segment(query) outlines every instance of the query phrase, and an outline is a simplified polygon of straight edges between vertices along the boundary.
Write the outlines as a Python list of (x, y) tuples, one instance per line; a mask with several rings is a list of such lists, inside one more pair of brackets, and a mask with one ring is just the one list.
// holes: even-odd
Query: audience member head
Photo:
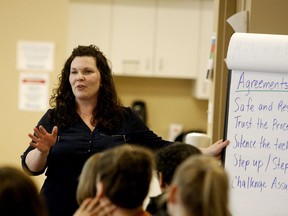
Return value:
[(201, 155), (191, 157), (186, 160), (177, 168), (171, 184), (169, 188), (167, 204), (168, 206), (168, 210), (171, 216), (226, 216), (230, 215), (228, 209), (228, 177), (223, 167), (219, 165), (219, 162), (212, 157)]
[(163, 189), (170, 185), (171, 182), (175, 171), (178, 166), (186, 159), (190, 156), (192, 155), (196, 155), (201, 154), (201, 152), (198, 148), (188, 144), (177, 142), (159, 150), (156, 154), (156, 168), (158, 175), (160, 186)]
[(38, 216), (46, 216), (47, 214), (45, 206), (43, 201), (38, 192), (37, 188), (35, 184), (30, 177), (26, 175), (20, 170), (14, 167), (10, 166), (1, 166), (0, 169), (0, 216), (17, 216), (21, 215)]
[(97, 181), (97, 189), (98, 195), (107, 197), (113, 204), (120, 208), (131, 210), (141, 207), (141, 210), (144, 200), (148, 193), (152, 176), (152, 172), (154, 168), (154, 156), (151, 151), (143, 147), (137, 146), (132, 146), (126, 144), (104, 151), (99, 161)]
[(81, 173), (79, 177), (79, 181), (76, 193), (76, 198), (79, 205), (87, 198), (95, 197), (97, 193), (96, 184), (97, 171), (98, 167), (98, 162), (101, 155), (101, 153), (97, 153), (93, 155), (85, 162), (85, 163), (82, 169)]

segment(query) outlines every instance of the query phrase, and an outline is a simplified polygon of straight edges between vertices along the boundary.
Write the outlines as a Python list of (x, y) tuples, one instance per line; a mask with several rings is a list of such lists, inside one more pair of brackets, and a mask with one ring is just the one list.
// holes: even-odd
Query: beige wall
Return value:
[[(51, 89), (55, 82), (65, 60), (67, 31), (68, 0), (51, 0), (47, 1), (29, 0), (22, 1), (10, 0), (8, 1), (0, 0), (0, 27), (1, 37), (0, 44), (2, 81), (0, 87), (1, 97), (0, 117), (1, 123), (0, 150), (0, 165), (9, 164), (20, 166), (20, 156), (28, 145), (29, 141), (27, 134), (31, 132), (33, 128), (43, 114), (42, 112), (26, 112), (18, 110), (18, 78), (20, 71), (17, 71), (15, 66), (16, 56), (16, 45), (18, 40), (45, 41), (54, 42), (56, 50), (55, 63), (55, 70), (50, 74), (51, 82)], [(125, 105), (131, 105), (132, 101), (139, 99), (146, 101), (148, 112), (148, 125), (158, 134), (166, 139), (168, 132), (169, 123), (182, 123), (185, 129), (197, 129), (206, 130), (207, 114), (207, 101), (199, 101), (192, 98), (191, 81), (185, 80), (179, 80), (139, 78), (116, 78), (116, 83), (119, 94), (122, 100)], [(37, 184), (41, 184), (43, 176), (36, 178)]]
[(207, 131), (207, 101), (194, 99), (191, 95), (191, 80), (185, 80), (164, 79), (150, 78), (132, 78), (116, 77), (115, 81), (118, 91), (123, 103), (127, 106), (130, 106), (134, 100), (141, 100), (146, 101), (148, 121), (148, 126), (156, 133), (164, 138), (167, 138), (170, 123), (179, 123), (183, 124), (185, 130), (200, 130)]
[[(56, 77), (62, 66), (65, 52), (65, 46), (67, 26), (67, 11), (68, 0), (53, 0), (45, 1), (29, 0), (21, 1), (17, 0), (5, 1), (0, 2), (0, 29), (1, 34), (0, 39), (1, 65), (2, 81), (0, 87), (1, 97), (0, 95), (1, 102), (0, 113), (1, 125), (0, 148), (0, 165), (9, 164), (20, 166), (20, 156), (28, 145), (29, 141), (27, 134), (31, 132), (33, 128), (43, 114), (40, 112), (24, 112), (18, 110), (18, 77), (20, 72), (16, 70), (15, 64), (16, 58), (16, 45), (18, 40), (47, 41), (55, 42), (56, 51), (55, 55), (55, 70), (50, 75), (51, 83), (54, 83)], [(40, 176), (39, 180), (43, 179)]]

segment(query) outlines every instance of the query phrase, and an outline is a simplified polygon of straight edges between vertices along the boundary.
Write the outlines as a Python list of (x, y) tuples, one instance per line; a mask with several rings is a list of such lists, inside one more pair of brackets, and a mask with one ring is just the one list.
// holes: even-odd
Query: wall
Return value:
[(254, 33), (280, 34), (288, 34), (288, 31), (286, 27), (288, 18), (287, 10), (288, 6), (288, 0), (246, 0), (246, 10), (250, 10), (249, 32)]
[[(50, 74), (51, 86), (55, 81), (58, 73), (61, 69), (64, 60), (66, 35), (67, 29), (67, 11), (68, 0), (54, 0), (44, 1), (30, 0), (20, 1), (13, 0), (9, 1), (0, 1), (0, 21), (1, 37), (0, 44), (2, 81), (0, 87), (1, 96), (0, 97), (1, 102), (0, 113), (1, 125), (0, 148), (0, 165), (9, 164), (20, 166), (20, 156), (28, 145), (29, 141), (27, 134), (30, 133), (39, 120), (43, 113), (39, 112), (24, 112), (18, 110), (18, 77), (20, 72), (16, 70), (15, 62), (16, 60), (16, 45), (18, 40), (47, 41), (55, 43), (56, 52), (55, 55), (55, 70)], [(36, 178), (36, 182), (41, 182), (43, 177)]]
[(164, 138), (168, 138), (169, 124), (174, 123), (179, 123), (183, 124), (185, 130), (198, 130), (207, 131), (207, 101), (194, 99), (191, 95), (191, 80), (158, 79), (146, 78), (132, 78), (116, 77), (115, 81), (119, 94), (121, 97), (123, 102), (126, 106), (130, 106), (134, 100), (142, 100), (146, 102), (148, 119), (148, 126), (157, 134)]
[[(51, 88), (55, 82), (66, 58), (67, 30), (68, 0), (56, 0), (42, 1), (32, 0), (18, 1), (14, 0), (4, 1), (0, 1), (0, 21), (1, 37), (0, 44), (2, 81), (0, 87), (0, 98), (1, 102), (0, 113), (1, 126), (0, 147), (0, 165), (9, 164), (20, 166), (20, 156), (28, 145), (29, 141), (27, 134), (30, 133), (43, 114), (42, 112), (26, 112), (18, 110), (18, 78), (20, 71), (17, 71), (15, 66), (16, 56), (16, 45), (18, 40), (47, 41), (55, 43), (56, 50), (55, 57), (55, 70), (50, 74)], [(206, 130), (206, 123), (207, 101), (199, 101), (191, 97), (191, 81), (185, 80), (180, 80), (125, 78), (116, 78), (116, 83), (119, 94), (126, 106), (131, 105), (133, 100), (140, 99), (146, 102), (148, 109), (148, 125), (158, 134), (166, 139), (168, 132), (168, 127), (170, 123), (183, 123), (185, 128)], [(40, 186), (44, 176), (34, 178)]]

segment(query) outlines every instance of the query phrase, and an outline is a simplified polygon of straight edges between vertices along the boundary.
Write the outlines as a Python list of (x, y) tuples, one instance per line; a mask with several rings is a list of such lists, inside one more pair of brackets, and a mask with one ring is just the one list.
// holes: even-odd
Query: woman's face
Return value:
[(97, 101), (98, 92), (100, 87), (101, 79), (100, 71), (98, 69), (96, 65), (96, 62), (94, 58), (90, 56), (83, 56), (79, 57), (75, 57), (73, 61), (71, 62), (69, 80), (73, 93), (75, 96), (76, 102), (87, 102), (96, 103)]

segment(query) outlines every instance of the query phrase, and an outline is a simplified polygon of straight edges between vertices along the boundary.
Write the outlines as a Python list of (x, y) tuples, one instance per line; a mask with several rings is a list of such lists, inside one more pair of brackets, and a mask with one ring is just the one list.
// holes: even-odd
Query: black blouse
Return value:
[[(78, 181), (78, 177), (86, 160), (93, 154), (104, 150), (110, 148), (126, 143), (141, 145), (149, 148), (155, 150), (170, 144), (170, 142), (166, 141), (154, 134), (134, 112), (130, 108), (126, 108), (121, 128), (110, 135), (106, 134), (97, 127), (92, 131), (90, 129), (80, 117), (76, 124), (64, 129), (59, 129), (56, 143), (50, 150), (47, 160), (46, 168), (39, 172), (31, 172), (24, 161), (29, 151), (33, 150), (33, 147), (28, 147), (21, 157), (23, 169), (30, 175), (40, 175), (46, 170), (45, 174), (47, 177), (42, 187), (41, 191), (45, 199), (51, 216), (67, 216), (72, 216), (78, 207), (76, 200), (76, 192)], [(37, 127), (41, 124), (50, 134), (54, 125), (53, 125), (47, 121), (49, 113), (53, 111), (50, 108), (45, 114), (38, 123)]]

